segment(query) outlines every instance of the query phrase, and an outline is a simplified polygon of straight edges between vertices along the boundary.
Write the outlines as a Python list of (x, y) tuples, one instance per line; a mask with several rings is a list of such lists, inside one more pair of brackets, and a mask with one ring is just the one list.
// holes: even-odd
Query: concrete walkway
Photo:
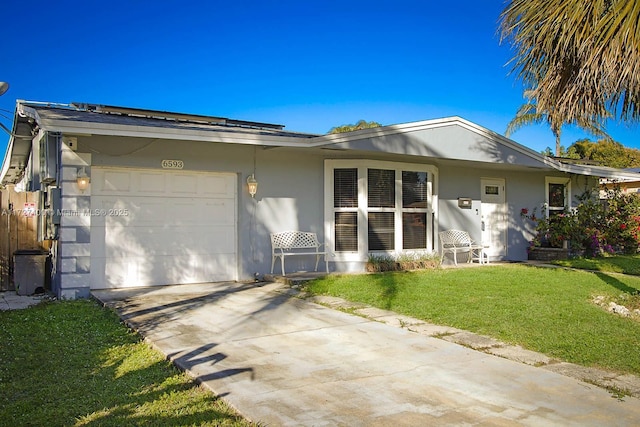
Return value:
[(335, 426), (431, 425), (630, 426), (640, 424), (640, 400), (631, 396), (619, 401), (604, 389), (553, 371), (500, 357), (407, 329), (407, 319), (401, 319), (394, 325), (338, 311), (300, 298), (286, 284), (270, 283), (260, 287), (253, 284), (227, 283), (191, 285), (126, 290), (94, 291), (94, 296), (107, 305), (116, 308), (124, 320), (182, 368), (187, 370), (249, 419), (269, 425)]
[(0, 311), (15, 310), (24, 309), (34, 305), (38, 304), (44, 300), (49, 299), (48, 295), (44, 294), (33, 296), (25, 296), (19, 295), (14, 291), (2, 291), (0, 294)]

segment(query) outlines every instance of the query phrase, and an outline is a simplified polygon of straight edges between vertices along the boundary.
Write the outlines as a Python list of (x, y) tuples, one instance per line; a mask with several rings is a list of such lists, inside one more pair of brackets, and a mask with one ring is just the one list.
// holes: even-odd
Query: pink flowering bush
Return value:
[(528, 208), (522, 208), (520, 214), (524, 219), (535, 224), (535, 235), (531, 243), (531, 247), (562, 247), (565, 241), (570, 242), (570, 248), (574, 255), (599, 256), (609, 253), (617, 253), (636, 254), (640, 249), (640, 195), (634, 194), (623, 194), (619, 189), (609, 190), (607, 202), (602, 203), (587, 193), (577, 197), (579, 204), (575, 209), (554, 214), (548, 217), (543, 213), (537, 216), (535, 207), (531, 212)]
[(604, 230), (605, 238), (612, 243), (621, 252), (629, 254), (637, 253), (640, 247), (640, 195), (632, 193), (624, 194), (615, 190), (611, 192), (613, 197), (608, 198), (607, 208), (608, 214), (606, 220), (606, 227)]

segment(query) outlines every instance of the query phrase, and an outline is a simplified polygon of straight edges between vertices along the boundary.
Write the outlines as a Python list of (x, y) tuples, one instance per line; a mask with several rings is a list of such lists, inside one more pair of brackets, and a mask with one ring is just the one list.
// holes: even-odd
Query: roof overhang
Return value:
[[(175, 114), (171, 115), (170, 120), (163, 120), (150, 115), (150, 110), (139, 110), (145, 115), (117, 116), (123, 112), (110, 106), (111, 111), (82, 110), (72, 105), (35, 102), (17, 100), (12, 132), (0, 175), (0, 183), (4, 184), (17, 183), (22, 177), (30, 155), (33, 137), (40, 131), (57, 132), (69, 135), (94, 135), (160, 139), (255, 145), (277, 147), (281, 146), (300, 147), (306, 146), (314, 135), (283, 131), (281, 125), (275, 125), (216, 118), (215, 122), (206, 123), (202, 116)], [(129, 112), (133, 109), (123, 109)]]
[[(543, 155), (495, 132), (459, 117), (452, 117), (379, 127), (340, 134), (316, 135), (284, 131), (280, 125), (266, 125), (262, 127), (256, 122), (241, 122), (250, 126), (233, 125), (228, 127), (219, 117), (208, 123), (203, 120), (207, 117), (153, 111), (109, 107), (110, 111), (94, 109), (82, 109), (75, 105), (52, 104), (23, 101), (17, 101), (12, 133), (4, 160), (0, 177), (1, 183), (16, 183), (21, 178), (28, 161), (33, 137), (40, 131), (59, 132), (69, 135), (94, 135), (175, 140), (279, 147), (351, 150), (355, 143), (368, 139), (381, 140), (395, 135), (403, 137), (412, 133), (449, 127), (456, 127), (470, 132), (481, 141), (510, 150), (523, 162), (523, 167), (554, 171), (570, 174), (585, 175), (611, 179), (640, 180), (640, 173), (591, 165), (568, 164)], [(443, 156), (438, 158), (444, 161), (463, 161), (464, 159)], [(384, 155), (386, 151), (379, 151), (377, 155)], [(519, 167), (518, 161), (511, 166)], [(163, 114), (168, 117), (155, 117)]]
[[(257, 145), (283, 145), (292, 146), (305, 145), (313, 135), (281, 131), (281, 125), (279, 129), (235, 125), (230, 127), (226, 126), (227, 122), (239, 122), (225, 119), (225, 122), (215, 122), (207, 123), (200, 120), (177, 120), (173, 117), (205, 117), (182, 114), (173, 114), (170, 120), (149, 116), (126, 115), (126, 116), (115, 115), (111, 112), (133, 109), (116, 109), (111, 106), (108, 114), (97, 110), (75, 110), (71, 108), (60, 109), (56, 111), (43, 109), (24, 103), (19, 107), (29, 115), (34, 114), (41, 129), (69, 134), (116, 136), (214, 142)], [(146, 114), (149, 110), (139, 110)], [(254, 122), (242, 122), (246, 123), (261, 124)]]
[(626, 170), (601, 166), (579, 165), (562, 164), (561, 170), (568, 173), (593, 176), (616, 181), (640, 181), (640, 173), (638, 173)]
[(37, 131), (37, 116), (30, 111), (26, 112), (19, 108), (21, 104), (17, 103), (12, 127), (5, 155), (0, 173), (0, 184), (15, 184), (22, 178), (31, 152), (32, 141)]
[(346, 133), (325, 135), (314, 138), (310, 146), (336, 147), (342, 144), (360, 139), (389, 136), (394, 134), (405, 133), (450, 126), (458, 126), (468, 130), (482, 137), (518, 152), (538, 162), (546, 168), (564, 173), (597, 177), (620, 180), (640, 180), (640, 173), (632, 171), (594, 165), (585, 165), (564, 163), (554, 158), (543, 155), (504, 136), (457, 116), (452, 117), (373, 128)]

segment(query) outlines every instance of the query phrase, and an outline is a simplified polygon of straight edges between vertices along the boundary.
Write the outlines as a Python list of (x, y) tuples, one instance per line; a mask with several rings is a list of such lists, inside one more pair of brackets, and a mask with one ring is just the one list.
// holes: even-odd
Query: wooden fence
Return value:
[(39, 194), (35, 192), (15, 192), (14, 186), (10, 185), (0, 191), (0, 207), (1, 211), (0, 220), (0, 291), (14, 289), (13, 278), (13, 253), (18, 250), (48, 249), (42, 243), (37, 241), (38, 201)]

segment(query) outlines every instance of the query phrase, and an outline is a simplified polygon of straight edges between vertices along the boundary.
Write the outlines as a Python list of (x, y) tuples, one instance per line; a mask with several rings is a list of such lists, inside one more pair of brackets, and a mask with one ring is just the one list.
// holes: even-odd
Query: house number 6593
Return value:
[(161, 164), (163, 169), (183, 169), (185, 163), (181, 160), (162, 160)]

